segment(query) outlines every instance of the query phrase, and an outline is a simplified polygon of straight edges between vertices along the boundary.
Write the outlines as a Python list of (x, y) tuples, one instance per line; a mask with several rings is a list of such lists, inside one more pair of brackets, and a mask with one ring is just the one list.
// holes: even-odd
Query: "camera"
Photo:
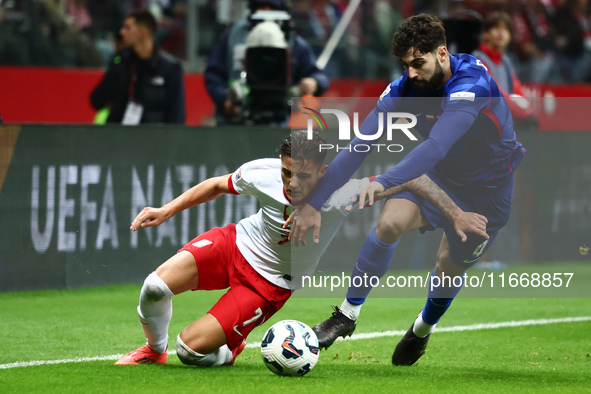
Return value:
[(291, 16), (285, 11), (256, 11), (249, 16), (249, 32), (246, 38), (246, 46), (244, 62), (244, 69), (239, 80), (234, 81), (230, 87), (230, 97), (232, 104), (241, 108), (241, 112), (238, 117), (234, 119), (234, 123), (257, 124), (285, 124), (288, 118), (290, 107), (291, 61), (289, 42), (291, 38)]

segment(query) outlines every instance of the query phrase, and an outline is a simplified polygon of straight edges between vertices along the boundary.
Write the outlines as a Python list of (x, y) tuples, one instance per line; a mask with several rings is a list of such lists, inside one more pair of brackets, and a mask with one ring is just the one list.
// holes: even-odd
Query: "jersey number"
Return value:
[[(255, 315), (252, 318), (247, 320), (242, 323), (243, 328), (244, 327), (252, 323), (258, 319), (264, 314), (259, 306), (255, 311)], [(239, 325), (235, 325), (233, 330), (241, 336), (243, 336), (243, 335), (238, 329)], [(263, 323), (264, 323), (265, 319), (263, 317), (263, 319), (259, 324), (259, 325)]]
[(483, 67), (488, 71), (488, 69), (482, 62), (482, 61), (477, 59), (476, 64)]
[(490, 240), (485, 240), (484, 242), (477, 246), (473, 253), (472, 254), (471, 258), (469, 259), (464, 260), (463, 263), (468, 264), (470, 264), (478, 260), (483, 253), (485, 248), (489, 241)]
[(242, 325), (245, 326), (249, 325), (250, 324), (261, 317), (263, 314), (263, 313), (260, 307), (256, 309), (255, 314), (252, 318), (245, 321), (244, 321)]

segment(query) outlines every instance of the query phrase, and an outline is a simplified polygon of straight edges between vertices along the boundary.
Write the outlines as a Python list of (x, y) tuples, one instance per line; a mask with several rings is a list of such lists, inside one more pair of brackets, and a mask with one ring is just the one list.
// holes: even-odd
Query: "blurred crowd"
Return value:
[[(523, 82), (552, 83), (570, 83), (591, 82), (591, 8), (588, 0), (363, 0), (324, 71), (332, 78), (353, 77), (371, 79), (392, 79), (401, 74), (401, 68), (389, 52), (393, 33), (405, 17), (421, 12), (436, 14), (444, 20), (449, 34), (448, 46), (451, 52), (471, 52), (478, 47), (483, 19), (491, 12), (502, 11), (509, 13), (512, 22), (511, 41), (507, 53), (515, 66), (518, 77)], [(158, 22), (157, 42), (161, 48), (182, 60), (187, 60), (187, 20), (188, 0), (0, 0), (0, 65), (87, 67), (104, 67), (120, 46), (118, 32), (126, 15), (133, 9), (148, 9), (154, 14)], [(350, 1), (346, 0), (292, 0), (290, 8), (295, 31), (309, 43), (318, 57), (321, 53)], [(199, 0), (197, 56), (206, 61), (221, 33), (248, 13), (247, 2), (243, 0)]]

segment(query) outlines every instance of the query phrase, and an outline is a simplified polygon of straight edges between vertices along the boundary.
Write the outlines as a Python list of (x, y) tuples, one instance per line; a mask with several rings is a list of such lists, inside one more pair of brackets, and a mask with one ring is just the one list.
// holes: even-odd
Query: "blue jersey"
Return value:
[[(374, 111), (367, 117), (360, 129), (361, 134), (374, 135), (379, 126), (378, 120), (380, 112), (406, 112), (414, 114), (418, 119), (415, 128), (425, 141), (410, 152), (401, 162), (376, 179), (387, 188), (405, 183), (420, 176), (431, 169), (442, 177), (456, 184), (479, 188), (496, 188), (512, 182), (514, 170), (524, 157), (526, 151), (516, 139), (511, 113), (505, 100), (496, 83), (479, 60), (468, 54), (450, 55), (451, 77), (440, 91), (431, 92), (429, 97), (422, 96), (411, 83), (407, 73), (389, 85), (381, 96)], [(333, 161), (317, 188), (308, 198), (308, 203), (318, 209), (330, 195), (352, 176), (368, 153), (359, 153), (353, 149), (341, 151)], [(355, 136), (350, 145), (356, 145), (366, 142)]]
[[(444, 144), (450, 147), (446, 154), (433, 168), (439, 174), (455, 183), (466, 185), (478, 185), (488, 187), (495, 187), (508, 182), (508, 178), (525, 155), (525, 151), (520, 143), (516, 140), (511, 113), (496, 83), (479, 59), (467, 54), (450, 55), (452, 75), (442, 89), (433, 93), (438, 99), (422, 97), (410, 82), (406, 73), (388, 86), (378, 101), (377, 108), (380, 112), (412, 112), (417, 118), (416, 129), (424, 140), (435, 139), (438, 145)], [(394, 167), (378, 180), (389, 186), (404, 183), (396, 180), (401, 169)], [(467, 130), (458, 130), (453, 119), (463, 117), (465, 113), (471, 115), (474, 121)], [(450, 116), (451, 123), (439, 119), (444, 112)]]

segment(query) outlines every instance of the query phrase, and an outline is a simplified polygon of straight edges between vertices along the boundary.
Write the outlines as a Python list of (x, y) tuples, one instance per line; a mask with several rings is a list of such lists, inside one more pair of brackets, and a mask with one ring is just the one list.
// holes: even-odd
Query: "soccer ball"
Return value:
[(295, 320), (283, 320), (270, 327), (265, 334), (261, 344), (261, 352), (263, 361), (268, 368), (277, 375), (288, 376), (302, 376), (310, 372), (317, 362), (319, 357), (319, 349), (317, 336), (310, 327), (303, 323)]

